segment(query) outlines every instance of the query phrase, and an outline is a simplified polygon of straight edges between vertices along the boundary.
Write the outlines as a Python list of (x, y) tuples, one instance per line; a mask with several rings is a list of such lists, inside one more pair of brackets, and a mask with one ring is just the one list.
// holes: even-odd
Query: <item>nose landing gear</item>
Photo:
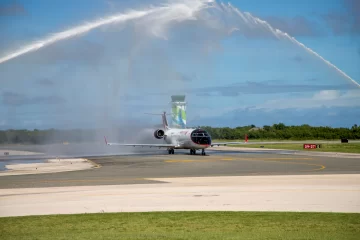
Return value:
[[(190, 155), (196, 155), (196, 150), (194, 149), (190, 149)], [(205, 156), (206, 154), (205, 149), (202, 149), (201, 155)]]
[(174, 149), (168, 149), (168, 154), (174, 154)]
[(206, 154), (205, 149), (202, 149), (202, 155), (205, 156)]

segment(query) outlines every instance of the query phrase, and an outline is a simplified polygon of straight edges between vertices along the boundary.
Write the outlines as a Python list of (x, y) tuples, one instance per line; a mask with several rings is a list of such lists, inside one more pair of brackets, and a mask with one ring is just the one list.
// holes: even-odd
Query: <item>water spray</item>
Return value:
[[(140, 19), (149, 15), (154, 14), (159, 18), (163, 17), (162, 21), (163, 24), (167, 24), (171, 21), (196, 20), (195, 13), (210, 8), (215, 8), (228, 15), (236, 15), (237, 17), (236, 21), (245, 24), (246, 28), (258, 29), (259, 27), (269, 32), (279, 39), (285, 39), (295, 44), (321, 60), (327, 65), (335, 70), (344, 77), (360, 88), (360, 84), (358, 83), (344, 72), (316, 52), (286, 33), (278, 29), (273, 28), (269, 23), (254, 16), (247, 12), (243, 12), (229, 4), (222, 3), (218, 4), (212, 0), (185, 0), (182, 2), (173, 2), (173, 3), (140, 11), (133, 11), (123, 14), (119, 14), (97, 20), (93, 22), (87, 23), (53, 35), (37, 42), (27, 45), (20, 49), (0, 58), (0, 64), (4, 63), (10, 60), (30, 52), (38, 50), (44, 47), (57, 42), (63, 40), (85, 33), (105, 25), (117, 23), (124, 23), (131, 20)], [(235, 31), (241, 30), (241, 27), (236, 26), (231, 28), (228, 32), (228, 35)], [(154, 36), (158, 36), (158, 32), (153, 32)]]
[(230, 4), (228, 4), (228, 7), (232, 9), (235, 13), (236, 12), (241, 19), (248, 24), (260, 24), (266, 29), (272, 33), (275, 37), (279, 39), (284, 38), (304, 49), (309, 53), (317, 57), (327, 64), (330, 67), (334, 69), (340, 74), (353, 83), (358, 87), (360, 87), (360, 84), (353, 79), (333, 64), (327, 60), (325, 59), (319, 54), (294, 38), (288, 34), (278, 29), (273, 28), (269, 23), (265, 21), (253, 16), (249, 13), (247, 12), (243, 13), (238, 9), (234, 7)]
[(250, 14), (248, 12), (248, 16), (250, 16), (256, 20), (254, 21), (256, 21), (269, 27), (270, 30), (275, 34), (280, 35), (284, 37), (292, 42), (297, 45), (304, 49), (311, 54), (317, 57), (323, 61), (330, 67), (334, 69), (343, 76), (349, 80), (357, 86), (360, 87), (360, 84), (358, 83), (353, 79), (329, 61), (325, 59), (319, 54), (313, 50), (308, 47), (307, 47), (302, 43), (297, 40), (293, 37), (284, 32), (280, 31), (282, 30), (272, 28), (267, 22), (254, 17)]
[(186, 1), (183, 4), (179, 3), (175, 3), (162, 6), (158, 7), (154, 7), (141, 11), (132, 11), (127, 13), (119, 14), (100, 19), (92, 22), (83, 24), (72, 28), (65, 31), (54, 34), (54, 35), (30, 44), (23, 47), (18, 50), (11, 53), (5, 56), (0, 58), (0, 64), (25, 54), (31, 52), (38, 50), (44, 47), (57, 42), (63, 40), (80, 35), (105, 25), (117, 23), (124, 23), (131, 20), (139, 19), (148, 15), (153, 14), (159, 14), (163, 12), (172, 12), (174, 16), (166, 16), (169, 18), (168, 21), (174, 21), (179, 20), (190, 19), (193, 17), (193, 13), (202, 9), (208, 4), (212, 2), (208, 0), (194, 0), (190, 1)]

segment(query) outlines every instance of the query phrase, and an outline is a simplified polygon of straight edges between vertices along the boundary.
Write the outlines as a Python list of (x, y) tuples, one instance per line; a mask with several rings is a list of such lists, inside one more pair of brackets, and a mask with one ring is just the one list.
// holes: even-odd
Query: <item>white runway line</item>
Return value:
[(0, 189), (0, 216), (14, 216), (107, 212), (181, 211), (189, 211), (193, 210), (202, 211), (291, 211), (324, 212), (360, 212), (360, 174), (352, 175), (317, 175), (283, 176), (246, 176), (224, 177), (205, 177), (154, 179), (153, 180), (168, 182), (161, 184), (143, 184), (121, 185), (38, 188)]

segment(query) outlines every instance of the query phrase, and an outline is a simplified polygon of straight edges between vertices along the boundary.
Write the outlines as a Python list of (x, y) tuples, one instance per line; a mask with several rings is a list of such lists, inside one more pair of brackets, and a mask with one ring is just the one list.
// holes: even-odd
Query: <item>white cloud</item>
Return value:
[(339, 91), (335, 90), (324, 90), (319, 92), (315, 94), (314, 93), (313, 99), (316, 100), (332, 100), (337, 99), (341, 96), (340, 95)]
[(29, 127), (27, 126), (32, 126), (41, 127), (42, 125), (42, 120), (24, 120), (23, 123), (24, 126)]
[(191, 112), (188, 113), (189, 121), (194, 121), (203, 117), (214, 117), (221, 116), (236, 110), (238, 109), (240, 109), (236, 106), (232, 107), (227, 107), (219, 108), (207, 107), (193, 108)]
[[(246, 110), (250, 111), (261, 110), (265, 112), (270, 112), (276, 110), (282, 110), (291, 109), (295, 111), (300, 111), (308, 109), (313, 109), (327, 107), (325, 108), (340, 107), (360, 107), (360, 90), (339, 91), (337, 90), (323, 90), (313, 94), (313, 95), (309, 97), (305, 97), (291, 98), (290, 95), (282, 98), (269, 100), (264, 103), (256, 105), (244, 105), (240, 107), (237, 105), (220, 108), (205, 107), (193, 108), (189, 112), (189, 122), (205, 117), (206, 118), (218, 117), (223, 116), (238, 110)], [(329, 111), (327, 115), (333, 117), (337, 115), (337, 112)]]
[(328, 116), (336, 116), (339, 114), (337, 112), (331, 111), (332, 112), (328, 112)]
[(350, 90), (343, 93), (339, 91), (335, 90), (326, 90), (315, 93), (311, 98), (285, 98), (273, 100), (268, 101), (263, 104), (257, 106), (253, 109), (265, 109), (269, 110), (282, 109), (291, 109), (289, 108), (298, 109), (305, 109), (323, 107), (360, 107), (360, 90)]

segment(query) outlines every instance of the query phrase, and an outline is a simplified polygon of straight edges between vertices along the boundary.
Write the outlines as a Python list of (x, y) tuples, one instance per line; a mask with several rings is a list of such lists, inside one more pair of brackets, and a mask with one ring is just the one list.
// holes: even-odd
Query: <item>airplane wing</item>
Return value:
[(115, 146), (129, 146), (138, 147), (136, 146), (144, 147), (148, 147), (152, 148), (150, 147), (167, 148), (174, 148), (177, 146), (173, 144), (133, 144), (117, 143), (111, 143), (107, 142), (107, 141), (106, 137), (104, 137), (106, 145)]
[(129, 144), (113, 143), (107, 143), (107, 145), (113, 146), (117, 145), (115, 146), (131, 146), (135, 147), (139, 146), (144, 147), (150, 147), (151, 149), (151, 147), (168, 148), (175, 148), (176, 146), (177, 145), (169, 144)]

